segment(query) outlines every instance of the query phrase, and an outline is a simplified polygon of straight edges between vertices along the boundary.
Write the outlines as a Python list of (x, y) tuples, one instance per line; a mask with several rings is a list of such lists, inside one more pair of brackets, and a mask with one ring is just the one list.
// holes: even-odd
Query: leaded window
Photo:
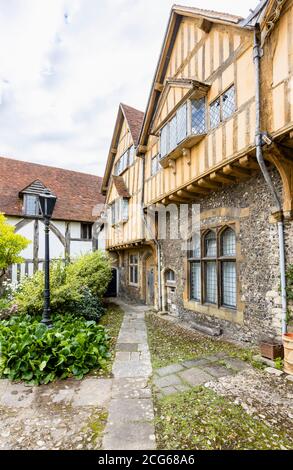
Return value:
[(232, 307), (236, 307), (237, 299), (237, 291), (236, 268), (236, 239), (235, 232), (230, 228), (226, 228), (221, 235), (221, 279), (221, 299), (224, 306)]
[(169, 152), (176, 148), (177, 144), (177, 115), (175, 115), (171, 120), (169, 124), (169, 148), (168, 150)]
[(235, 232), (230, 226), (223, 230), (219, 229), (208, 231), (201, 236), (196, 233), (189, 242), (188, 250), (189, 272), (190, 284), (189, 289), (190, 299), (203, 303), (216, 304), (218, 307), (237, 308), (237, 277), (236, 254), (236, 236)]
[(178, 109), (177, 114), (177, 144), (178, 144), (187, 137), (187, 105), (186, 103)]
[(235, 109), (235, 88), (236, 87), (232, 86), (222, 95), (222, 114), (223, 120), (227, 119), (234, 113)]
[(190, 276), (190, 293), (191, 299), (195, 300), (200, 301), (201, 297), (201, 264), (200, 260), (201, 256), (200, 238), (199, 234), (194, 234), (191, 240), (190, 239), (189, 250)]
[(192, 130), (192, 134), (204, 134), (206, 131), (206, 119), (205, 115), (206, 111), (206, 105), (205, 98), (203, 98), (199, 100), (192, 100), (191, 103), (191, 112)]
[(210, 126), (212, 129), (217, 127), (220, 123), (221, 121), (220, 98), (219, 98), (213, 102), (210, 106)]
[(169, 130), (169, 125), (167, 124), (162, 128), (160, 138), (160, 149), (161, 159), (169, 153), (169, 144), (168, 140)]
[(235, 97), (235, 86), (233, 85), (214, 101), (210, 105), (209, 111), (210, 121), (210, 125), (211, 129), (215, 128), (223, 121), (227, 119), (234, 113), (236, 108)]

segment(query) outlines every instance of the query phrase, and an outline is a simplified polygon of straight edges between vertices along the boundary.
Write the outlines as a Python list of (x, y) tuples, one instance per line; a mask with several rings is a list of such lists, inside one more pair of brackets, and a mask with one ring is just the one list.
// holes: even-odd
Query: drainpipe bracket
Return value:
[(273, 208), (271, 213), (276, 222), (282, 222), (284, 218), (284, 214), (283, 211), (281, 211), (275, 207)]

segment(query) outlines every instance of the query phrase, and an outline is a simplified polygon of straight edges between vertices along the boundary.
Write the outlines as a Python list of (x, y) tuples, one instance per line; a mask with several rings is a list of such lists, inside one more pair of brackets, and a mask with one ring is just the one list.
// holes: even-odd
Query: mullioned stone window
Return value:
[(212, 304), (235, 309), (237, 305), (237, 287), (236, 264), (236, 235), (234, 229), (230, 227), (226, 227), (217, 232), (214, 230), (209, 230), (200, 236), (199, 234), (195, 234), (192, 238), (189, 243), (188, 259), (190, 267), (189, 271), (190, 275), (190, 300), (194, 300), (203, 304)]

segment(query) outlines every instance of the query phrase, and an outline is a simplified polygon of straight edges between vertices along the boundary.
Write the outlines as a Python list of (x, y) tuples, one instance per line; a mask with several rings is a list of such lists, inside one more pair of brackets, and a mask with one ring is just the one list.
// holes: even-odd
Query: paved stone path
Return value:
[(116, 355), (113, 367), (113, 373), (111, 398), (108, 410), (108, 419), (103, 438), (103, 450), (150, 450), (156, 448), (155, 442), (154, 417), (152, 395), (149, 380), (152, 373), (150, 354), (147, 339), (147, 331), (144, 316), (147, 307), (126, 304), (115, 300), (125, 312), (124, 318), (116, 346)]
[(162, 396), (180, 392), (188, 390), (192, 387), (204, 384), (208, 382), (217, 380), (222, 377), (234, 375), (238, 372), (244, 370), (252, 368), (247, 363), (236, 358), (232, 358), (222, 353), (218, 353), (200, 359), (190, 360), (160, 368), (156, 372), (154, 376), (154, 384), (158, 393)]

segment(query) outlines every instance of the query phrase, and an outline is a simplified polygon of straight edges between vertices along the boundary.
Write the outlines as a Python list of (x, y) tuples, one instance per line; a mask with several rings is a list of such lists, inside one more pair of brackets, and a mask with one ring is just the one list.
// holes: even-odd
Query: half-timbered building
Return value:
[(101, 193), (101, 186), (102, 178), (91, 175), (17, 160), (9, 158), (0, 157), (0, 212), (5, 214), (9, 223), (15, 227), (15, 231), (30, 240), (30, 244), (20, 255), (25, 259), (22, 264), (12, 266), (11, 271), (12, 280), (16, 282), (24, 275), (31, 275), (38, 270), (43, 269), (44, 259), (44, 225), (40, 213), (38, 197), (47, 188), (58, 198), (50, 225), (50, 259), (71, 259), (84, 253), (98, 249), (104, 249), (104, 239), (102, 227), (94, 225), (103, 207), (104, 199)]

